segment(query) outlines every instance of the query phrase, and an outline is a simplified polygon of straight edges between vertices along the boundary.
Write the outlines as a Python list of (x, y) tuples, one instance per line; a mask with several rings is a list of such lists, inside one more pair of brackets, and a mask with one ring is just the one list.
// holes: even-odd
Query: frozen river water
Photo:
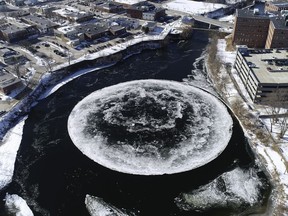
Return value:
[[(259, 196), (253, 196), (253, 204), (257, 203), (258, 209), (262, 209), (260, 200), (266, 195), (267, 190), (265, 177), (255, 165), (253, 156), (246, 141), (242, 130), (237, 121), (233, 118), (233, 130), (227, 147), (218, 157), (205, 165), (189, 171), (167, 175), (160, 175), (148, 176), (127, 174), (111, 170), (95, 162), (84, 155), (73, 143), (68, 133), (67, 124), (68, 118), (72, 110), (78, 102), (91, 93), (102, 88), (129, 81), (144, 79), (159, 79), (179, 81), (191, 74), (193, 69), (193, 64), (203, 51), (207, 43), (207, 35), (196, 35), (190, 42), (178, 44), (174, 43), (162, 50), (147, 51), (129, 58), (112, 67), (84, 75), (70, 82), (34, 107), (30, 113), (25, 123), (22, 142), (17, 157), (13, 181), (8, 188), (1, 192), (0, 198), (4, 198), (6, 191), (10, 194), (16, 193), (27, 201), (35, 215), (68, 216), (84, 216), (88, 215), (85, 205), (85, 198), (87, 194), (99, 197), (117, 208), (124, 209), (137, 215), (149, 216), (153, 215), (162, 216), (175, 215), (179, 216), (194, 215), (228, 215), (232, 212), (245, 210), (250, 205), (249, 201), (241, 203), (235, 207), (233, 193), (238, 193), (233, 184), (234, 179), (240, 181), (250, 178), (249, 172), (255, 180), (264, 182), (260, 184), (250, 183), (248, 188), (260, 189)], [(225, 193), (233, 205), (221, 205), (221, 211), (217, 205), (213, 205), (210, 210), (202, 213), (192, 206), (190, 201), (200, 197), (192, 191), (200, 187), (209, 188), (216, 188), (215, 193)], [(209, 85), (204, 75), (194, 71), (197, 75), (195, 83), (204, 87)], [(234, 173), (244, 173), (242, 178), (235, 177)], [(236, 198), (241, 201), (242, 197), (247, 198), (239, 193)], [(203, 186), (215, 179), (216, 183), (210, 183), (207, 187)], [(228, 172), (236, 168), (238, 172)], [(229, 180), (233, 175), (233, 181)], [(217, 178), (224, 173), (223, 177)]]

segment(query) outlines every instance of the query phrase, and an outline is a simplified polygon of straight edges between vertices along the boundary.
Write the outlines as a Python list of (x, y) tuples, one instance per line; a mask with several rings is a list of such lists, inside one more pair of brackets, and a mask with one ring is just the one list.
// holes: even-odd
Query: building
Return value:
[(78, 45), (80, 42), (84, 41), (84, 35), (78, 32), (75, 26), (69, 25), (70, 26), (65, 26), (57, 28), (54, 32), (54, 35), (71, 46), (73, 47)]
[(144, 0), (114, 0), (112, 1), (120, 4), (124, 6), (124, 8), (132, 6), (139, 4), (145, 3), (148, 1)]
[(110, 31), (112, 35), (117, 36), (118, 36), (122, 35), (126, 33), (126, 28), (118, 25), (113, 25), (115, 26), (111, 26), (109, 29), (109, 31)]
[(78, 9), (73, 7), (67, 6), (67, 7), (55, 10), (51, 13), (53, 13), (55, 17), (56, 16), (61, 19), (69, 20), (71, 22), (78, 22), (78, 23), (90, 20), (92, 19), (94, 15), (92, 13), (78, 10)]
[(274, 92), (279, 89), (288, 89), (288, 56), (287, 58), (288, 50), (286, 49), (248, 49), (247, 46), (238, 47), (237, 52), (236, 58), (234, 66), (239, 76), (249, 95), (253, 102), (262, 102), (270, 93)]
[(236, 10), (236, 13), (234, 25), (232, 37), (233, 43), (236, 44), (247, 45), (248, 47), (255, 48), (264, 48), (266, 43), (267, 36), (270, 23), (270, 19), (268, 15), (264, 14), (259, 14), (259, 11), (255, 10), (244, 9), (242, 10)]
[(268, 48), (266, 49), (275, 48), (283, 48), (288, 47), (288, 24), (287, 20), (288, 16), (282, 15), (276, 15), (271, 17), (268, 13), (259, 13), (259, 10), (252, 10), (246, 9), (236, 10), (236, 14), (235, 21), (233, 30), (232, 39), (234, 44), (242, 45), (246, 45), (251, 48)]
[(166, 15), (165, 9), (156, 7), (152, 4), (145, 2), (144, 3), (140, 3), (132, 6), (130, 6), (127, 8), (126, 9), (127, 16), (132, 17), (130, 18), (142, 19), (146, 20), (151, 21), (159, 20), (161, 17), (165, 17)]
[(18, 52), (10, 48), (6, 47), (0, 47), (0, 61), (5, 64), (9, 65), (13, 65), (22, 61), (24, 61), (24, 56), (23, 56)]
[(116, 2), (107, 2), (104, 1), (100, 2), (93, 2), (91, 3), (91, 7), (92, 7), (94, 11), (100, 11), (110, 13), (117, 13), (124, 12), (124, 8), (123, 5)]
[(53, 33), (56, 28), (60, 25), (53, 22), (46, 18), (42, 17), (38, 15), (39, 16), (32, 15), (28, 15), (26, 16), (21, 17), (21, 20), (26, 23), (31, 25), (35, 25), (39, 31), (40, 33), (45, 34)]
[(109, 31), (107, 27), (103, 25), (97, 24), (84, 24), (86, 25), (81, 25), (76, 27), (78, 34), (83, 34), (85, 40), (92, 41), (100, 38), (101, 37), (105, 36), (109, 34)]
[(9, 94), (14, 90), (22, 86), (24, 86), (23, 85), (20, 79), (13, 75), (7, 72), (3, 69), (0, 69), (0, 92), (5, 94)]
[(55, 32), (55, 36), (59, 37), (60, 38), (65, 42), (71, 45), (71, 46), (75, 46), (86, 40), (88, 41), (92, 41), (100, 38), (101, 37), (106, 36), (111, 33), (110, 32), (108, 28), (104, 25), (100, 24), (87, 23), (82, 25), (72, 26), (73, 25), (58, 28)]
[(15, 6), (24, 6), (25, 4), (25, 2), (24, 4), (25, 0), (6, 0), (6, 2)]
[(29, 25), (22, 22), (20, 22), (13, 20), (4, 20), (6, 21), (2, 24), (0, 24), (0, 39), (6, 41), (11, 42), (9, 43), (16, 42), (22, 40), (31, 38), (35, 38), (39, 36), (39, 30), (33, 25)]
[(284, 10), (288, 10), (288, 2), (270, 2), (272, 1), (268, 2), (268, 0), (265, 4), (265, 11), (271, 12), (275, 12)]
[(288, 20), (277, 18), (279, 17), (273, 17), (275, 18), (271, 18), (266, 42), (265, 47), (266, 48), (268, 49), (273, 48), (281, 48), (288, 47)]
[(140, 27), (140, 23), (139, 20), (135, 19), (134, 19), (119, 17), (120, 18), (112, 19), (110, 21), (110, 25), (115, 24), (115, 23), (123, 27), (124, 27), (129, 30), (132, 29), (136, 29)]

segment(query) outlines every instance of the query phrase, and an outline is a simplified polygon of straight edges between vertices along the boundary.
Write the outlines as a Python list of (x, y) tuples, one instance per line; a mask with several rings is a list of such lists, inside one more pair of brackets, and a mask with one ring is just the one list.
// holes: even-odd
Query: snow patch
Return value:
[(33, 212), (31, 210), (24, 199), (19, 196), (15, 194), (9, 195), (10, 194), (6, 194), (5, 199), (5, 205), (6, 211), (7, 211), (9, 215), (22, 216), (34, 216)]
[(23, 129), (24, 123), (26, 118), (24, 118), (13, 128), (9, 131), (3, 139), (2, 143), (0, 143), (0, 156), (1, 154), (0, 161), (0, 190), (10, 183), (12, 179), (17, 152), (19, 148), (22, 138)]
[(227, 6), (223, 4), (211, 3), (194, 1), (186, 0), (173, 0), (175, 1), (170, 1), (172, 2), (162, 4), (163, 7), (169, 9), (187, 13), (192, 14), (202, 14), (217, 10), (218, 9), (222, 8), (226, 8)]
[(245, 206), (252, 206), (258, 203), (260, 199), (261, 195), (260, 190), (263, 185), (255, 170), (255, 169), (244, 170), (240, 168), (237, 168), (229, 172), (223, 174), (211, 182), (191, 192), (182, 194), (182, 195), (176, 198), (176, 202), (179, 207), (184, 210), (198, 210), (202, 211), (207, 210), (214, 207), (230, 207), (232, 206), (237, 208)]
[(86, 207), (88, 211), (91, 216), (109, 216), (113, 215), (118, 216), (128, 216), (128, 215), (119, 209), (107, 203), (100, 198), (94, 196), (88, 195), (86, 195), (85, 202)]

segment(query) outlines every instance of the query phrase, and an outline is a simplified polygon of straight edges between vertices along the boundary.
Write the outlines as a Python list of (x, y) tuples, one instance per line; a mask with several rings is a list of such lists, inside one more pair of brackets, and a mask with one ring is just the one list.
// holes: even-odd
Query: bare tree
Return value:
[(283, 138), (284, 135), (288, 128), (287, 127), (287, 119), (286, 115), (288, 112), (288, 89), (284, 88), (279, 88), (272, 91), (273, 92), (267, 94), (261, 101), (265, 106), (266, 111), (269, 116), (270, 122), (270, 132), (272, 132), (274, 124), (278, 123), (280, 127), (280, 131), (279, 138)]
[[(288, 129), (287, 119), (288, 115), (288, 113), (286, 113), (287, 114), (282, 116), (284, 117), (279, 118), (279, 125), (280, 127), (279, 138), (283, 138)], [(287, 112), (287, 110), (285, 111)]]

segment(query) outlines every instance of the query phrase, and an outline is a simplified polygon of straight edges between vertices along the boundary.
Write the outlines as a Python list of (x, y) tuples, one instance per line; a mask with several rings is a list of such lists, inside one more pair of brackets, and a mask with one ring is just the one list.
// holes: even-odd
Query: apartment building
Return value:
[(273, 92), (278, 89), (288, 89), (288, 49), (248, 49), (247, 46), (240, 46), (237, 50), (236, 60), (234, 66), (239, 76), (249, 95), (253, 102), (260, 103), (269, 94)]

